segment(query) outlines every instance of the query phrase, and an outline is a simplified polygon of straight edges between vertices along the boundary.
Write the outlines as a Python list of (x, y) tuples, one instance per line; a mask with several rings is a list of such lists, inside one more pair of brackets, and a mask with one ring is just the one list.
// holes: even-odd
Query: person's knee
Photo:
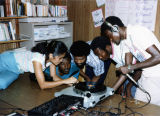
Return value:
[(4, 72), (0, 72), (0, 89), (5, 89), (14, 81), (18, 78), (19, 74), (17, 74), (12, 72), (6, 71), (2, 71)]

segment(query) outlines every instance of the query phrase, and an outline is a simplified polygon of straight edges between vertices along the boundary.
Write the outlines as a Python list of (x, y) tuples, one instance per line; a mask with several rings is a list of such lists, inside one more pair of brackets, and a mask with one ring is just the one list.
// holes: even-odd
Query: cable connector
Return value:
[(115, 92), (116, 91), (112, 88), (110, 88), (109, 95), (113, 95)]

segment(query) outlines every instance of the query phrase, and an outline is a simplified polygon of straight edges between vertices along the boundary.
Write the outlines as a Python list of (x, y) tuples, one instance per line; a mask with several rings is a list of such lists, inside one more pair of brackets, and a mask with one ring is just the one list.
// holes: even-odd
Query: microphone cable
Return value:
[(150, 102), (151, 101), (151, 97), (149, 93), (141, 86), (128, 74), (126, 74), (127, 77), (133, 82), (134, 82), (135, 85), (142, 91), (149, 96), (147, 97), (146, 95), (148, 102), (142, 106), (136, 107), (129, 107), (132, 108), (136, 109), (141, 108), (147, 106)]

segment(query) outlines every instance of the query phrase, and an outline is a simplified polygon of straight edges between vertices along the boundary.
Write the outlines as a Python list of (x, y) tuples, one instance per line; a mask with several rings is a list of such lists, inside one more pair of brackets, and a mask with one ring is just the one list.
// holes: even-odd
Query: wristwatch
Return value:
[(127, 68), (128, 68), (128, 71), (129, 69), (132, 74), (133, 72), (135, 71), (131, 69), (131, 65), (129, 64)]
[(131, 70), (131, 65), (129, 64), (127, 68), (129, 69), (127, 70)]

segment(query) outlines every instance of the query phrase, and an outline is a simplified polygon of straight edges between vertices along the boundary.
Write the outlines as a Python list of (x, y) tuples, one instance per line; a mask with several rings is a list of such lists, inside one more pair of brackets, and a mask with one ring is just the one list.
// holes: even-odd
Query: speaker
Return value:
[(106, 21), (105, 20), (106, 25), (110, 27), (112, 32), (119, 32), (118, 25), (113, 25), (110, 23)]

